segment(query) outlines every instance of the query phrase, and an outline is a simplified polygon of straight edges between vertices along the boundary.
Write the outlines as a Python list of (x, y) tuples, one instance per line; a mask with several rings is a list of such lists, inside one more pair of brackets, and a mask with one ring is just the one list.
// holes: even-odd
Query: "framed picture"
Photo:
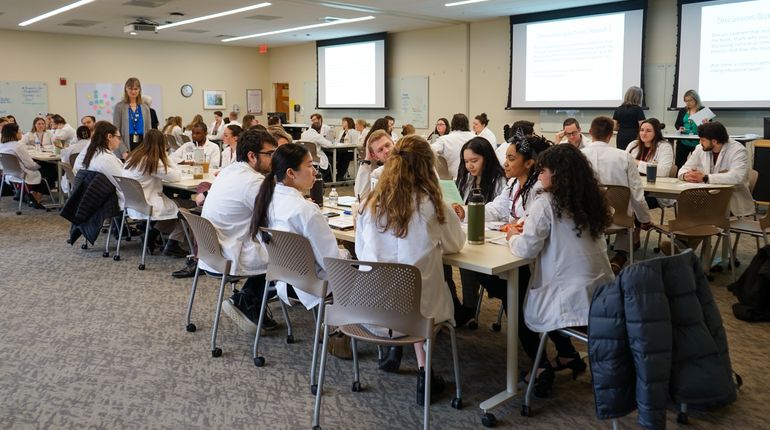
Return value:
[(247, 89), (247, 113), (254, 115), (262, 115), (262, 89)]
[(222, 90), (203, 90), (203, 99), (204, 109), (226, 109), (226, 92)]

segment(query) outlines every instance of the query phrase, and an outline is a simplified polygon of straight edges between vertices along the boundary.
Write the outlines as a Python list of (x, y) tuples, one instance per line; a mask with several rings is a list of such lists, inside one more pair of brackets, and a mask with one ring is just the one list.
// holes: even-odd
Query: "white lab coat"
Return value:
[(633, 213), (641, 223), (647, 223), (651, 220), (648, 207), (644, 195), (644, 191), (640, 175), (633, 158), (629, 153), (611, 146), (607, 142), (595, 141), (582, 150), (591, 164), (599, 182), (604, 185), (615, 185), (629, 187), (630, 193), (629, 214)]
[[(42, 138), (40, 138), (42, 149), (49, 150), (53, 149), (53, 131), (47, 130), (42, 133)], [(24, 135), (22, 141), (27, 145), (34, 147), (35, 143), (38, 138), (35, 132), (29, 132)]]
[[(215, 226), (225, 259), (232, 260), (231, 275), (258, 275), (266, 272), (267, 258), (267, 252), (260, 243), (252, 239), (249, 234), (255, 199), (264, 180), (264, 176), (256, 171), (246, 162), (236, 162), (221, 170), (218, 176), (214, 180), (208, 193), (202, 212), (202, 217), (207, 219)], [(199, 259), (199, 267), (204, 270), (215, 271), (209, 266)]]
[(226, 167), (235, 162), (237, 159), (235, 151), (235, 148), (232, 148), (228, 145), (224, 145), (224, 149), (222, 150), (221, 157), (221, 168)]
[[(518, 195), (520, 186), (519, 181), (515, 178), (510, 178), (506, 186), (493, 201), (489, 202), (485, 205), (485, 221), (492, 222), (496, 222), (515, 223), (518, 219), (527, 217), (527, 208), (531, 206), (535, 199), (541, 195), (543, 189), (541, 184), (538, 180), (529, 191), (526, 208), (524, 205), (522, 195)], [(515, 210), (511, 210), (515, 204)]]
[[(581, 142), (578, 148), (582, 150), (592, 143), (592, 139), (588, 136), (581, 134)], [(559, 142), (559, 144), (567, 144), (569, 143), (566, 137)]]
[[(268, 211), (268, 224), (269, 228), (298, 234), (308, 239), (312, 247), (316, 266), (316, 275), (323, 280), (326, 276), (324, 258), (328, 257), (337, 258), (349, 258), (349, 253), (337, 247), (337, 242), (326, 218), (316, 204), (305, 199), (301, 192), (294, 188), (277, 183)], [(308, 310), (321, 303), (321, 299), (306, 293), (300, 290), (301, 286), (296, 286), (295, 291), (299, 299)], [(279, 295), (285, 303), (289, 303), (285, 282), (280, 282), (275, 285)]]
[(431, 147), (435, 153), (442, 156), (446, 159), (449, 171), (453, 179), (456, 179), (461, 158), (461, 149), (464, 144), (476, 136), (473, 132), (467, 131), (453, 131), (448, 134), (438, 138), (435, 143), (431, 144)]
[(433, 205), (426, 196), (417, 206), (420, 210), (413, 213), (408, 228), (408, 236), (401, 238), (397, 237), (390, 231), (383, 232), (369, 209), (365, 206), (362, 214), (356, 218), (356, 255), (362, 261), (411, 264), (419, 269), (422, 276), (421, 314), (426, 317), (433, 317), (436, 323), (447, 321), (454, 323), (454, 309), (451, 295), (444, 280), (442, 255), (458, 252), (464, 247), (466, 235), (461, 228), (460, 221), (451, 208), (447, 204), (443, 208), (447, 222), (440, 224), (437, 220)]
[[(340, 130), (334, 141), (335, 143), (350, 144), (358, 144), (360, 137), (359, 132), (354, 129), (348, 129), (346, 134), (341, 127)], [(343, 137), (343, 133), (345, 133), (344, 139)]]
[[(143, 174), (137, 166), (130, 169), (124, 168), (123, 176), (137, 180), (142, 186), (145, 199), (152, 207), (152, 220), (165, 220), (177, 218), (178, 208), (174, 201), (167, 197), (163, 193), (163, 181), (172, 182), (176, 182), (181, 180), (181, 173), (178, 167), (173, 161), (169, 160), (168, 170), (163, 163), (159, 161), (157, 172), (152, 175)], [(143, 214), (129, 208), (127, 211), (128, 216), (134, 219), (147, 219), (147, 214)]]
[(365, 140), (367, 135), (368, 135), (370, 128), (365, 128), (359, 133), (358, 137), (358, 141), (356, 142), (359, 147), (361, 147), (365, 146), (366, 142)]
[(581, 237), (576, 236), (574, 220), (565, 214), (558, 219), (553, 209), (552, 196), (548, 193), (543, 193), (540, 198), (536, 199), (530, 206), (522, 234), (512, 236), (509, 242), (509, 248), (513, 254), (523, 258), (535, 259), (532, 276), (524, 305), (525, 324), (534, 331), (542, 333), (561, 328), (587, 325), (592, 295), (596, 287), (610, 281), (614, 278), (606, 252), (606, 245), (603, 235), (594, 240), (586, 230), (582, 232)]
[[(90, 143), (90, 139), (82, 139), (73, 144), (72, 144), (62, 150), (60, 156), (62, 162), (69, 164), (70, 156), (74, 154), (79, 154), (87, 149), (87, 148)], [(61, 186), (64, 193), (69, 193), (70, 184), (69, 183), (66, 174), (62, 178)]]
[(508, 147), (512, 144), (509, 142), (505, 141), (499, 145), (495, 150), (496, 155), (499, 161), (501, 166), (504, 166), (504, 164), (506, 160), (506, 155)]
[(55, 129), (53, 133), (53, 140), (59, 139), (68, 145), (77, 142), (77, 135), (76, 131), (73, 127), (68, 124), (64, 124), (63, 128)]
[(362, 164), (358, 169), (354, 185), (354, 191), (356, 196), (362, 201), (367, 198), (383, 171), (384, 166), (376, 167), (372, 165)]
[[(119, 201), (119, 205), (122, 210), (125, 207), (124, 196), (117, 183), (114, 178), (116, 176), (123, 176), (123, 162), (112, 152), (101, 148), (96, 150), (95, 154), (91, 159), (87, 170), (100, 172), (106, 176), (115, 186)], [(83, 163), (87, 152), (86, 149), (79, 154), (73, 167), (73, 171), (76, 176), (79, 170), (86, 168)]]
[(495, 148), (497, 144), (496, 137), (492, 131), (487, 127), (484, 127), (481, 132), (476, 135), (479, 137), (481, 137), (485, 139), (491, 144), (493, 148)]
[(715, 164), (712, 151), (704, 151), (701, 145), (697, 146), (687, 161), (680, 170), (678, 176), (682, 181), (686, 172), (697, 170), (707, 174), (709, 183), (714, 184), (730, 184), (734, 186), (730, 202), (730, 211), (736, 216), (747, 216), (755, 213), (754, 201), (749, 189), (749, 165), (747, 151), (743, 145), (736, 141), (731, 139), (723, 147)]
[(319, 159), (319, 167), (323, 170), (329, 169), (329, 162), (328, 158), (322, 149), (330, 146), (333, 144), (312, 128), (309, 128), (301, 133), (300, 141), (305, 141), (315, 143), (316, 147), (317, 155)]
[[(210, 162), (210, 168), (214, 169), (219, 168), (221, 161), (221, 154), (219, 148), (219, 146), (211, 142), (207, 139), (202, 148), (207, 160)], [(193, 154), (199, 148), (196, 143), (191, 141), (184, 144), (171, 154), (171, 159), (176, 163), (180, 163), (185, 160), (185, 153)]]
[(182, 137), (184, 134), (182, 127), (176, 125), (171, 128), (169, 135), (170, 134), (174, 137), (176, 141), (178, 146), (180, 146), (184, 144), (185, 143)]
[[(651, 161), (657, 163), (657, 177), (668, 177), (672, 166), (674, 163), (674, 154), (672, 146), (668, 141), (660, 141), (652, 160)], [(626, 150), (635, 160), (639, 152), (640, 141), (634, 140), (627, 146)], [(648, 162), (640, 160), (637, 166), (640, 175), (646, 175)]]
[[(22, 169), (26, 175), (25, 182), (31, 185), (36, 185), (42, 183), (42, 177), (39, 171), (40, 167), (31, 157), (24, 144), (20, 141), (8, 141), (10, 142), (0, 143), (0, 153), (15, 155), (18, 159)], [(7, 183), (14, 182), (21, 182), (21, 178), (9, 177), (5, 179)]]
[(210, 133), (207, 137), (208, 140), (222, 140), (225, 128), (229, 124), (225, 124), (223, 119), (221, 120), (215, 132), (216, 120), (212, 121), (208, 129)]
[[(322, 124), (321, 127), (320, 133), (323, 138), (330, 142), (333, 142), (335, 138), (336, 133), (332, 127), (326, 124)], [(310, 130), (313, 127), (309, 127)]]
[[(463, 200), (467, 205), (468, 199), (474, 187), (473, 184), (474, 179), (468, 173), (469, 179), (469, 183), (467, 183), (464, 190), (459, 190), (462, 196)], [(500, 194), (506, 186), (508, 180), (502, 175), (494, 185), (493, 194), (496, 196)]]

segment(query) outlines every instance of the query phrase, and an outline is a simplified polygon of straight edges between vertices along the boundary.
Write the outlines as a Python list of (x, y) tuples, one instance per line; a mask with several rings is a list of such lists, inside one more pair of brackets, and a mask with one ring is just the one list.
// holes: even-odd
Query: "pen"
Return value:
[(344, 209), (343, 214), (348, 215), (352, 215), (352, 211), (350, 210), (345, 210)]

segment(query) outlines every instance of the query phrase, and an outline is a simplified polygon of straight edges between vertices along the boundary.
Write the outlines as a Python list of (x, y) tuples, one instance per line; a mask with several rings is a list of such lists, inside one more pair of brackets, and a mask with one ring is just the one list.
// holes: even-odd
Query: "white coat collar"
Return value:
[(280, 194), (294, 196), (304, 200), (303, 194), (297, 189), (293, 187), (287, 186), (282, 183), (278, 182), (276, 185), (275, 192)]

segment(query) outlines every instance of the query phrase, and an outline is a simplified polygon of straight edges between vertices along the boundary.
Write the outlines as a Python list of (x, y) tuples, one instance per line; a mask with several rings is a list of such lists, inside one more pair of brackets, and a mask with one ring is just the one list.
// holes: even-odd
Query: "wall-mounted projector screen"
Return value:
[(317, 42), (317, 75), (318, 89), (317, 108), (345, 108), (364, 109), (368, 108), (383, 109), (387, 108), (386, 99), (386, 78), (385, 74), (386, 42), (386, 32), (369, 35), (327, 40)]
[(647, 2), (636, 0), (546, 12), (511, 16), (511, 69), (508, 108), (613, 108), (621, 104), (626, 89), (631, 86), (643, 86), (642, 72), (643, 66), (643, 36)]
[(677, 58), (677, 80), (671, 107), (684, 107), (683, 94), (691, 88), (698, 92), (704, 105), (713, 108), (744, 109), (770, 108), (770, 0), (720, 0), (716, 1), (680, 1), (679, 24), (679, 48)]

